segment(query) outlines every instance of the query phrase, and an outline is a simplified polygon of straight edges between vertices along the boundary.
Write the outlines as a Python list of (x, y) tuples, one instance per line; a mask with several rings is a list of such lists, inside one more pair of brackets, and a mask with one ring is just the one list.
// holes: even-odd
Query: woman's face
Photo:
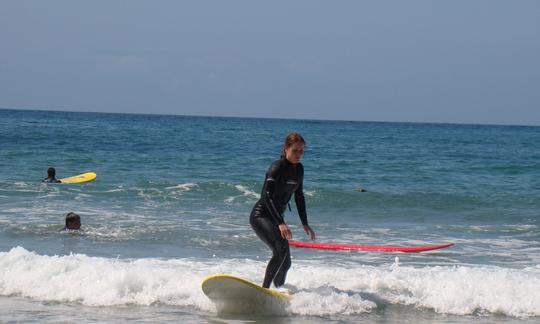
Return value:
[(285, 156), (288, 161), (294, 164), (295, 164), (299, 163), (304, 153), (304, 144), (300, 143), (296, 143), (291, 146), (285, 149)]

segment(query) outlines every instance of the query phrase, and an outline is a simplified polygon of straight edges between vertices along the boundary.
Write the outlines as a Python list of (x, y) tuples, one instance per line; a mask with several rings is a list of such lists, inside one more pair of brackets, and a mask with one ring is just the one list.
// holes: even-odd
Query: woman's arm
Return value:
[(272, 198), (275, 191), (276, 183), (279, 173), (279, 164), (274, 162), (270, 167), (266, 175), (266, 178), (264, 186), (263, 193), (262, 192), (264, 202), (272, 217), (280, 225), (285, 223), (282, 215), (281, 215), (276, 207), (274, 202)]

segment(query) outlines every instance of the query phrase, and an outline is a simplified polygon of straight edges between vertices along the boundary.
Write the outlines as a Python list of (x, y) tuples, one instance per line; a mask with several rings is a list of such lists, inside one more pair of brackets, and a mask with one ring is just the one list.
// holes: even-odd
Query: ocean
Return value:
[[(248, 322), (307, 323), (357, 322), (368, 323), (531, 323), (540, 321), (540, 127), (236, 118), (4, 110), (0, 114), (0, 322), (92, 322), (115, 323), (121, 322), (244, 323)], [(295, 296), (282, 314), (217, 315), (214, 304), (201, 291), (202, 279), (216, 273), (230, 273), (261, 284), (270, 252), (249, 227), (249, 212), (259, 197), (266, 170), (279, 155), (284, 137), (293, 130), (302, 134), (306, 140), (304, 187), (309, 221), (317, 236), (317, 242), (410, 246), (455, 243), (454, 247), (421, 253), (346, 252), (291, 248), (292, 263), (285, 288)], [(41, 184), (49, 166), (55, 167), (58, 179), (93, 170), (98, 176), (93, 183), (69, 185)], [(296, 240), (307, 240), (293, 203), (285, 216)], [(65, 214), (72, 211), (82, 216), (82, 232), (62, 232)]]

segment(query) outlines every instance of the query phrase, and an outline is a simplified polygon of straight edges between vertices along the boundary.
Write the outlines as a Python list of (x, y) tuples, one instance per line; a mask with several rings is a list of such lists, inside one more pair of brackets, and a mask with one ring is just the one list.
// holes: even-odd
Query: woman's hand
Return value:
[(314, 240), (316, 237), (315, 233), (311, 228), (309, 225), (304, 225), (303, 228), (304, 226), (304, 232), (305, 230), (306, 234), (308, 234), (311, 240)]
[(279, 229), (281, 233), (282, 238), (288, 240), (292, 239), (292, 233), (287, 224), (284, 223), (279, 225)]

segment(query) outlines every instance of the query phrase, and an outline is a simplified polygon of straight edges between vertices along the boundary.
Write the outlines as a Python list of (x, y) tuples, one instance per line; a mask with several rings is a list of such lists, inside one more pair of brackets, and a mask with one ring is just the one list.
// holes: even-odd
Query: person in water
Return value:
[(257, 235), (272, 251), (272, 257), (267, 266), (262, 286), (268, 289), (272, 281), (277, 288), (284, 284), (287, 272), (291, 265), (290, 251), (288, 240), (292, 239), (292, 233), (285, 221), (283, 215), (293, 194), (300, 219), (304, 229), (311, 239), (315, 239), (315, 233), (308, 224), (303, 187), (303, 181), (304, 171), (303, 166), (300, 162), (304, 152), (305, 141), (299, 133), (289, 133), (286, 138), (283, 147), (281, 159), (274, 161), (267, 171), (260, 198), (254, 206), (250, 215), (250, 224)]
[(64, 230), (80, 230), (81, 226), (81, 219), (79, 215), (73, 212), (68, 212), (70, 213), (66, 214), (65, 221), (65, 226)]
[(53, 167), (49, 167), (47, 171), (47, 178), (43, 179), (42, 182), (47, 183), (61, 183), (61, 181), (55, 178), (56, 173), (55, 169)]

